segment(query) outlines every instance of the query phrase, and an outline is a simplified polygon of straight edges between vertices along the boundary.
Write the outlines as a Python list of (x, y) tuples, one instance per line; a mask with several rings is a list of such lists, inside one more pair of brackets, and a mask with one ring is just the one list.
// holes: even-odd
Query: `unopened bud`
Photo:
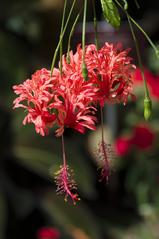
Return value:
[(82, 73), (83, 77), (85, 80), (86, 82), (88, 79), (88, 72), (87, 67), (84, 61), (82, 64)]
[(147, 122), (151, 117), (152, 113), (152, 103), (150, 98), (148, 97), (147, 96), (144, 100), (144, 117)]
[(67, 57), (66, 60), (69, 65), (70, 63), (70, 55), (71, 54), (67, 53)]

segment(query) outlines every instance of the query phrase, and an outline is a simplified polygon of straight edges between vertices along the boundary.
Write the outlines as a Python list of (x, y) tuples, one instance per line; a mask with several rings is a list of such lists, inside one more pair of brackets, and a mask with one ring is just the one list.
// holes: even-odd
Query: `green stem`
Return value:
[(75, 27), (79, 18), (80, 14), (81, 13), (77, 14), (77, 15), (74, 22), (72, 27), (70, 33), (68, 41), (67, 56), (67, 60), (69, 64), (70, 62), (70, 56), (69, 55), (71, 43), (71, 39), (75, 29)]
[(157, 48), (148, 35), (142, 28), (141, 26), (140, 28), (140, 26), (127, 12), (123, 7), (118, 1), (119, 0), (115, 0), (115, 1), (120, 7), (127, 15), (131, 21), (132, 23), (133, 21), (133, 23), (143, 34), (151, 46), (154, 50), (157, 57), (159, 57), (159, 49), (157, 49)]
[[(61, 26), (60, 39), (61, 37), (63, 32), (64, 24), (65, 16), (66, 12), (67, 0), (64, 1), (64, 6), (62, 20)], [(63, 37), (60, 44), (60, 73), (62, 76), (62, 59), (63, 45)]]
[(149, 93), (146, 80), (144, 74), (143, 66), (142, 63), (141, 56), (139, 48), (138, 40), (137, 39), (133, 28), (128, 14), (127, 15), (127, 11), (126, 13), (127, 17), (130, 28), (132, 35), (135, 45), (137, 56), (138, 61), (140, 69), (141, 69), (141, 72), (144, 84), (145, 92), (145, 97), (149, 97)]
[(85, 48), (85, 41), (86, 27), (86, 20), (87, 6), (87, 0), (84, 0), (84, 7), (83, 22), (82, 37), (82, 44), (83, 54), (83, 58), (84, 60)]
[(149, 94), (149, 92), (146, 80), (144, 75), (143, 64), (142, 66), (141, 56), (139, 48), (139, 45), (134, 31), (129, 17), (127, 13), (126, 11), (126, 13), (128, 21), (131, 31), (135, 44), (137, 55), (139, 66), (141, 70), (142, 77), (144, 82), (144, 90), (145, 94), (144, 103), (144, 117), (147, 122), (151, 117), (152, 113), (152, 104)]
[(97, 22), (96, 13), (95, 4), (94, 0), (92, 0), (93, 11), (94, 17), (93, 22), (94, 20), (94, 25), (95, 39), (95, 44), (98, 51), (99, 45), (98, 37)]
[(69, 22), (72, 12), (76, 2), (76, 0), (74, 0), (68, 16), (67, 20), (65, 25), (61, 36), (60, 37), (57, 47), (56, 47), (54, 55), (52, 60), (51, 69), (51, 75), (52, 77), (53, 69), (54, 69), (55, 63), (57, 56), (58, 51), (61, 43), (63, 39), (63, 37), (64, 35)]
[(137, 0), (134, 0), (136, 5), (137, 9), (140, 9), (140, 6)]
[(86, 27), (86, 21), (87, 5), (87, 0), (84, 0), (84, 7), (83, 22), (82, 37), (82, 51), (83, 49), (82, 54), (82, 73), (83, 77), (85, 80), (86, 82), (88, 79), (88, 72), (87, 67), (85, 61), (85, 43)]

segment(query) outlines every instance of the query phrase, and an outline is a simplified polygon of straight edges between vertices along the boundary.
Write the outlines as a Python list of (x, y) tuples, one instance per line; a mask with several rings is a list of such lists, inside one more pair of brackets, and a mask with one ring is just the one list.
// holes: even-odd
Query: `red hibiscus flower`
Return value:
[(121, 46), (117, 45), (116, 47), (112, 44), (105, 43), (103, 47), (97, 51), (96, 47), (93, 45), (88, 46), (86, 49), (86, 55), (85, 53), (87, 67), (91, 79), (92, 77), (94, 82), (99, 88), (98, 94), (100, 105), (103, 106), (104, 102), (109, 103), (119, 103), (121, 102), (126, 103), (129, 95), (133, 96), (132, 95), (132, 89), (134, 73), (135, 66), (131, 64), (131, 59), (128, 55), (129, 50), (122, 51)]
[[(85, 53), (85, 62), (87, 67), (88, 73), (88, 81), (93, 83), (98, 89), (98, 91), (93, 101), (99, 101), (101, 106), (103, 107), (104, 103), (126, 103), (129, 95), (133, 96), (132, 95), (132, 87), (133, 83), (134, 73), (135, 66), (131, 64), (131, 59), (128, 55), (129, 50), (122, 51), (121, 47), (118, 44), (116, 47), (112, 44), (105, 43), (104, 47), (98, 50), (97, 50), (95, 45), (93, 44), (86, 46)], [(79, 44), (76, 52), (73, 56), (72, 50), (70, 53), (70, 61), (68, 65), (66, 58), (63, 55), (63, 73), (68, 76), (72, 78), (79, 76), (82, 78), (82, 50)]]
[(59, 127), (56, 132), (57, 136), (60, 136), (63, 132), (65, 127), (73, 128), (81, 133), (84, 133), (86, 128), (93, 130), (95, 129), (96, 117), (94, 116), (96, 109), (92, 104), (93, 101), (96, 94), (97, 89), (93, 85), (91, 82), (88, 82), (84, 81), (83, 77), (78, 76), (74, 76), (73, 80), (71, 77), (67, 76), (62, 76), (59, 80), (59, 88), (57, 92), (58, 98), (58, 104), (56, 107), (56, 103), (53, 103), (56, 108), (58, 112), (57, 121), (57, 123)]
[(42, 69), (37, 71), (33, 74), (31, 79), (27, 79), (23, 84), (13, 86), (14, 92), (20, 96), (16, 98), (13, 103), (14, 104), (14, 108), (22, 107), (22, 108), (26, 109), (27, 115), (24, 119), (23, 124), (29, 123), (33, 123), (35, 125), (35, 129), (37, 133), (39, 133), (43, 136), (48, 133), (48, 128), (54, 124), (56, 119), (56, 115), (55, 114), (50, 112), (50, 102), (52, 102), (53, 96), (54, 81), (55, 81), (54, 77), (50, 78), (50, 71), (49, 71), (45, 69)]

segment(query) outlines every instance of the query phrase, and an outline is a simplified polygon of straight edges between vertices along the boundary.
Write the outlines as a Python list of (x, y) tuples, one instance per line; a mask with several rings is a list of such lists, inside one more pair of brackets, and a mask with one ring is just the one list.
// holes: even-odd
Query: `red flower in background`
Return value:
[(144, 124), (138, 124), (133, 130), (129, 137), (126, 137), (122, 136), (116, 139), (115, 145), (116, 153), (119, 156), (124, 156), (128, 154), (134, 145), (137, 149), (142, 150), (146, 150), (151, 148), (153, 144), (155, 139), (155, 135), (153, 131), (148, 125)]
[[(155, 98), (153, 99), (159, 100), (159, 76), (156, 76), (146, 69), (144, 71), (144, 75), (149, 87), (151, 96)], [(135, 72), (135, 79), (134, 83), (138, 84), (142, 84), (142, 76), (141, 71), (138, 67)]]
[(129, 138), (124, 137), (120, 137), (118, 138), (117, 139), (115, 145), (115, 149), (118, 156), (123, 156), (127, 155), (127, 154), (129, 151), (131, 147), (131, 143)]
[(44, 228), (40, 228), (37, 233), (37, 239), (59, 239), (60, 237), (60, 233), (58, 229), (50, 227), (42, 227)]
[(132, 145), (134, 145), (138, 148), (142, 150), (145, 150), (150, 148), (153, 144), (155, 137), (155, 135), (151, 128), (146, 125), (142, 124), (144, 125), (139, 125), (134, 128), (133, 134), (130, 140)]

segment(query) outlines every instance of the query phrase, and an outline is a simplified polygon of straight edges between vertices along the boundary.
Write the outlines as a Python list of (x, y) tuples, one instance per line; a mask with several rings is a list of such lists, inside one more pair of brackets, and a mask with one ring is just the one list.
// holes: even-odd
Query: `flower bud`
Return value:
[(66, 60), (69, 65), (70, 63), (70, 55), (68, 51)]
[(88, 72), (87, 67), (84, 61), (82, 64), (82, 73), (83, 77), (85, 80), (86, 82), (88, 79)]
[(150, 98), (148, 97), (147, 96), (144, 100), (144, 117), (147, 122), (151, 117), (152, 113), (152, 103)]

